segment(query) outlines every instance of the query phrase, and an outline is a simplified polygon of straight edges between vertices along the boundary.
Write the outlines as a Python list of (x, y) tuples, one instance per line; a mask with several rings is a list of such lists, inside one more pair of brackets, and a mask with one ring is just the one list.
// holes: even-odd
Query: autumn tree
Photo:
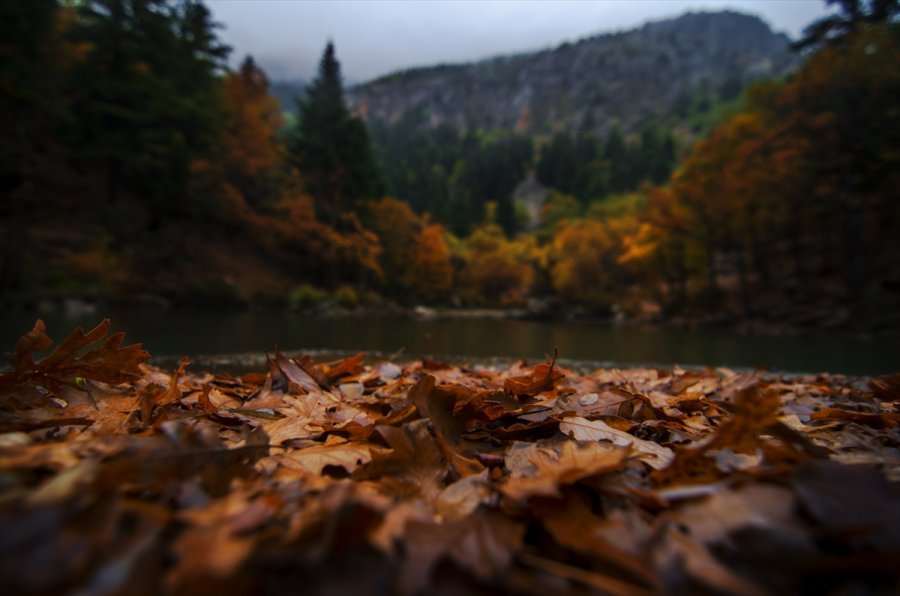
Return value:
[(407, 278), (415, 295), (427, 303), (437, 303), (446, 302), (450, 295), (453, 285), (453, 269), (448, 248), (444, 239), (445, 229), (439, 224), (431, 224), (423, 227), (416, 236), (411, 259), (411, 266), (407, 273)]
[(621, 221), (602, 221), (583, 219), (560, 227), (551, 244), (548, 256), (552, 286), (556, 293), (567, 303), (586, 307), (599, 312), (607, 312), (618, 299), (624, 286), (623, 270), (618, 260), (623, 252), (622, 240), (625, 234)]
[(283, 123), (278, 102), (269, 92), (269, 80), (264, 72), (249, 55), (242, 63), (238, 71), (227, 74), (222, 82), (226, 117), (221, 142), (226, 180), (240, 191), (249, 205), (259, 208), (276, 199), (281, 181), (279, 177), (283, 155), (283, 148), (278, 138), (278, 132)]
[(299, 121), (288, 142), (289, 159), (302, 175), (308, 191), (316, 199), (319, 213), (330, 223), (337, 224), (341, 214), (353, 209), (356, 201), (375, 198), (383, 192), (383, 186), (374, 156), (371, 149), (367, 130), (362, 120), (351, 115), (345, 101), (340, 65), (336, 58), (334, 44), (329, 41), (321, 58), (317, 77), (307, 90), (305, 98), (298, 101)]
[[(364, 214), (364, 225), (377, 235), (383, 249), (381, 256), (381, 264), (385, 277), (385, 288), (387, 292), (401, 300), (408, 300), (413, 288), (419, 254), (420, 235), (423, 227), (423, 222), (406, 203), (393, 198), (386, 197), (368, 204)], [(431, 248), (432, 243), (424, 248)]]
[(474, 304), (483, 304), (503, 306), (519, 306), (526, 302), (535, 279), (534, 262), (534, 237), (524, 237), (514, 240), (507, 239), (501, 228), (496, 225), (487, 225), (475, 229), (465, 243), (465, 268), (460, 277), (461, 292), (466, 300)]

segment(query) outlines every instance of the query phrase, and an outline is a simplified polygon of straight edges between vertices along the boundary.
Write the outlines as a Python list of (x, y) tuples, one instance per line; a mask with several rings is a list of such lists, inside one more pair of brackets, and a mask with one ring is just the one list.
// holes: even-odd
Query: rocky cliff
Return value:
[(500, 128), (540, 134), (563, 128), (577, 129), (588, 126), (603, 134), (615, 120), (629, 133), (648, 120), (683, 116), (692, 102), (705, 102), (734, 95), (744, 85), (754, 79), (784, 75), (796, 66), (798, 58), (790, 53), (788, 37), (775, 33), (758, 17), (728, 11), (711, 13), (689, 13), (673, 19), (649, 23), (635, 30), (595, 36), (533, 53), (491, 58), (477, 63), (419, 68), (395, 73), (351, 89), (347, 97), (366, 119), (376, 117), (394, 121), (413, 110), (424, 110), (431, 126), (446, 122), (459, 129), (480, 128)]

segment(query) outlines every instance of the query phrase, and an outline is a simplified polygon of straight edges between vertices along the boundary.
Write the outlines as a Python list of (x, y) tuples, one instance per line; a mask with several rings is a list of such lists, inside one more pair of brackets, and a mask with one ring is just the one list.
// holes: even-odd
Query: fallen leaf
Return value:
[(513, 500), (524, 501), (533, 496), (559, 496), (559, 487), (619, 469), (626, 462), (631, 450), (612, 447), (605, 447), (598, 443), (585, 443), (579, 444), (573, 441), (567, 441), (561, 444), (559, 455), (546, 449), (533, 452), (531, 460), (536, 470), (535, 475), (512, 478), (500, 487), (502, 493)]
[(331, 466), (337, 468), (342, 468), (349, 474), (355, 471), (359, 466), (370, 462), (372, 458), (369, 445), (356, 443), (347, 443), (339, 445), (318, 445), (301, 449), (291, 450), (276, 457), (276, 461), (282, 465), (314, 475), (322, 475), (324, 467)]
[(402, 567), (399, 585), (402, 593), (414, 594), (428, 585), (432, 571), (439, 560), (443, 558), (450, 559), (482, 581), (489, 583), (498, 580), (511, 563), (514, 553), (520, 548), (525, 530), (523, 526), (489, 509), (480, 508), (471, 515), (459, 521), (442, 524), (411, 522), (407, 525), (406, 538), (408, 546), (406, 559)]
[[(19, 340), (16, 347), (16, 355), (11, 361), (15, 370), (0, 375), (0, 390), (8, 390), (27, 381), (35, 382), (51, 391), (58, 391), (62, 385), (76, 386), (76, 379), (80, 378), (110, 384), (117, 384), (135, 380), (140, 372), (139, 366), (149, 358), (149, 354), (138, 344), (121, 347), (125, 334), (120, 332), (107, 336), (111, 321), (105, 319), (87, 334), (80, 326), (48, 356), (40, 362), (34, 363), (32, 352), (41, 350), (51, 346), (52, 342), (47, 335), (43, 321), (38, 320), (33, 329)], [(83, 353), (89, 347), (105, 339), (104, 343)]]
[(580, 417), (563, 418), (560, 424), (560, 431), (578, 441), (609, 441), (618, 446), (631, 447), (637, 458), (658, 470), (663, 468), (670, 464), (674, 458), (674, 454), (669, 448), (661, 446), (655, 442), (642, 440), (627, 433), (610, 427), (601, 420), (590, 421)]

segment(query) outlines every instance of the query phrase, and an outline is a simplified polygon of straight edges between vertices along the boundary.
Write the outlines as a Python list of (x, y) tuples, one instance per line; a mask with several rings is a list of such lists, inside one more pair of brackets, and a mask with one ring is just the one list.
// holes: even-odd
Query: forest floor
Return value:
[(106, 322), (88, 332), (77, 330), (44, 359), (34, 357), (52, 346), (41, 322), (18, 342), (10, 370), (0, 375), (0, 572), (12, 593), (297, 593), (460, 593), (584, 594), (857, 592), (887, 594), (900, 590), (900, 374), (875, 378), (653, 368), (575, 372), (555, 363), (462, 367), (434, 361), (366, 362), (362, 354), (327, 363), (275, 353), (263, 370), (239, 376), (188, 371), (186, 358), (172, 371), (150, 366), (140, 345), (125, 346)]

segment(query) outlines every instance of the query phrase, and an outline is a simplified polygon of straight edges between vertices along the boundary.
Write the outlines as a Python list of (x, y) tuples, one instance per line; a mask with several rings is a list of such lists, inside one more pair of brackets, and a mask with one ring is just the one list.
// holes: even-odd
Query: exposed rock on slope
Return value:
[(426, 110), (429, 124), (448, 123), (459, 129), (475, 127), (513, 129), (521, 132), (544, 133), (563, 127), (589, 126), (603, 133), (615, 118), (629, 133), (651, 118), (665, 118), (685, 109), (686, 102), (726, 96), (753, 79), (783, 75), (796, 66), (797, 58), (790, 53), (788, 37), (775, 33), (759, 18), (734, 12), (689, 13), (673, 19), (650, 23), (631, 31), (600, 35), (545, 51), (495, 58), (471, 64), (430, 66), (392, 74), (353, 89), (348, 98), (364, 116), (395, 120), (412, 110)]

